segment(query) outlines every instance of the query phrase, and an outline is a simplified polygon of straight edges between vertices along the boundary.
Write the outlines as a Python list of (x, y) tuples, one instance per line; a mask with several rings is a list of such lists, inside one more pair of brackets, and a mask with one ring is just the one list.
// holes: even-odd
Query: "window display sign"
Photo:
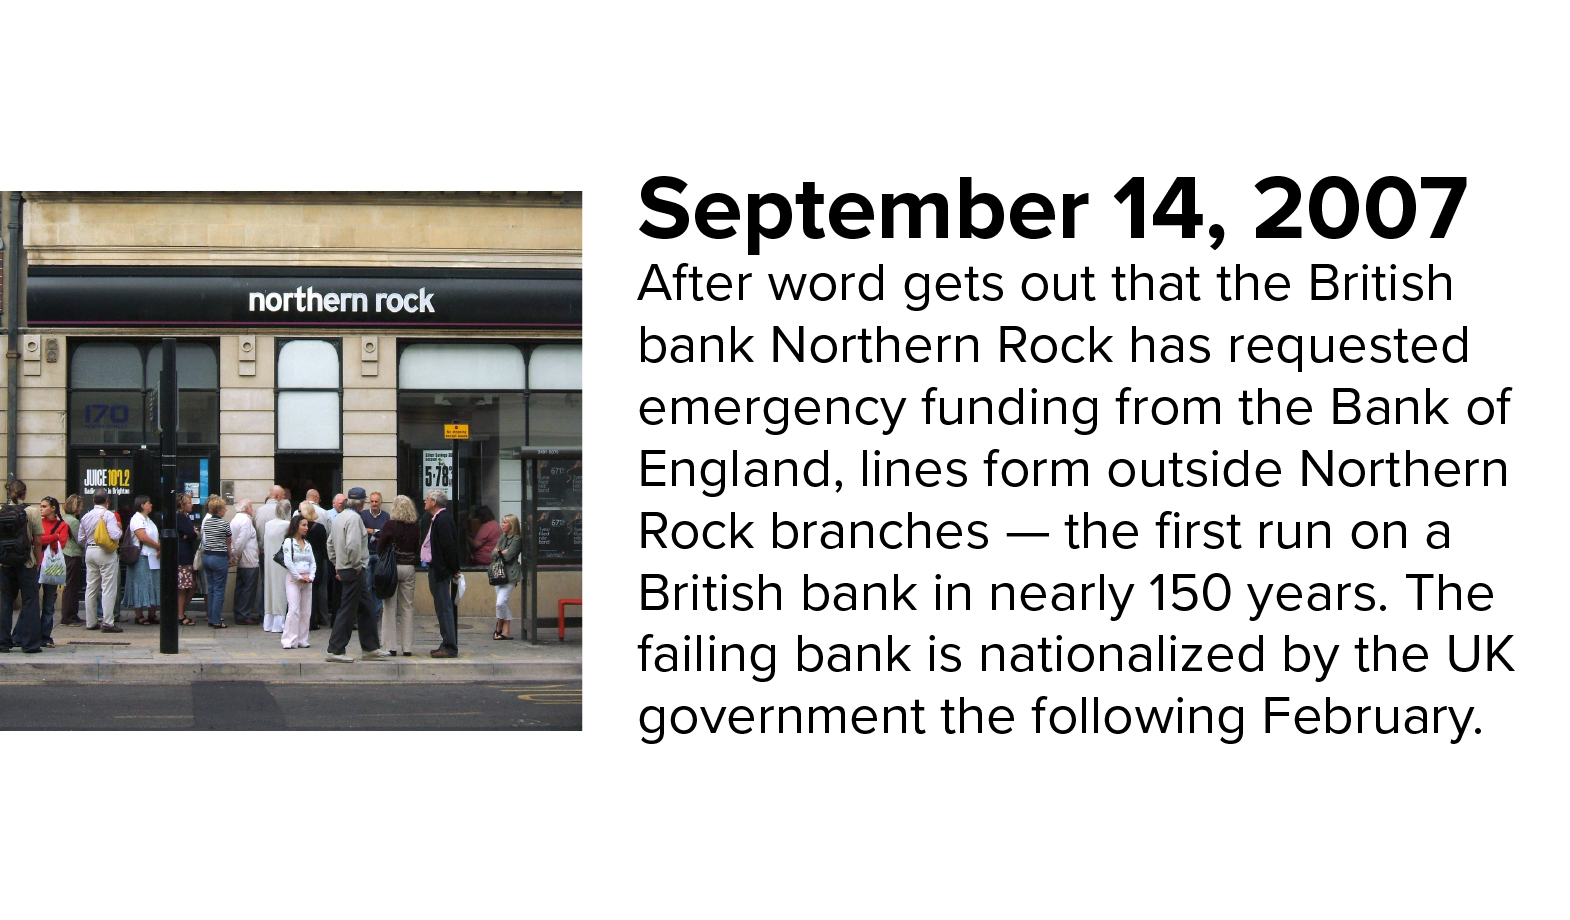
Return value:
[(80, 492), (86, 497), (100, 491), (110, 496), (126, 496), (131, 494), (131, 461), (127, 459), (89, 458), (82, 461), (82, 480)]
[(440, 488), (446, 490), (450, 501), (458, 499), (453, 466), (453, 450), (423, 450), (423, 491)]

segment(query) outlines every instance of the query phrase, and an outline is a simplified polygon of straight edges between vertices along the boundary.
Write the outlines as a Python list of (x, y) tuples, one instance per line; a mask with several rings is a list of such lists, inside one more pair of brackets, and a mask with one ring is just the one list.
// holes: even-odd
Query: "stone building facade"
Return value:
[[(274, 481), (293, 489), (297, 501), (310, 486), (328, 496), (353, 486), (416, 499), (430, 481), (450, 486), (461, 514), (537, 512), (527, 523), (541, 550), (540, 613), (553, 617), (557, 597), (581, 597), (581, 193), (574, 192), (384, 193), (126, 193), (26, 192), (21, 216), (25, 265), (9, 250), (4, 265), (21, 279), (16, 388), (16, 449), (7, 471), (28, 482), (30, 497), (63, 496), (109, 480), (122, 492), (155, 494), (157, 437), (148, 397), (157, 380), (161, 336), (179, 340), (181, 487), (195, 495), (263, 499)], [(468, 582), (482, 592), (464, 603), (466, 615), (488, 616), (484, 575)]]

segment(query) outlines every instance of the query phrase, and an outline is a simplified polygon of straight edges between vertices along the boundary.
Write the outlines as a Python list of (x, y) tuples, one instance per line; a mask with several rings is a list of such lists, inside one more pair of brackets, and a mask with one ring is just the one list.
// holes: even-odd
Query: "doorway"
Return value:
[(305, 499), (309, 490), (316, 489), (321, 496), (321, 507), (330, 508), (334, 497), (342, 488), (342, 459), (339, 453), (280, 453), (275, 456), (275, 482), (286, 490), (292, 504), (296, 507)]

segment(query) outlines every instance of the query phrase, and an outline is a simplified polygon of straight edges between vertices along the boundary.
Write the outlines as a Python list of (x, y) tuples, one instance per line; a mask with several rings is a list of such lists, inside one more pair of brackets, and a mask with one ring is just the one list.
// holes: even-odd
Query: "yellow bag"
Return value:
[(106, 553), (116, 553), (118, 549), (118, 542), (111, 537), (107, 527), (106, 516), (100, 516), (93, 533), (93, 543)]

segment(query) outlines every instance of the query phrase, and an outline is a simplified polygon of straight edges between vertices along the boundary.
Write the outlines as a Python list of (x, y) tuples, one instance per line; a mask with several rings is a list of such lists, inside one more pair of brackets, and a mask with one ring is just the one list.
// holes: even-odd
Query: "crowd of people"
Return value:
[[(328, 629), (327, 660), (349, 664), (348, 643), (358, 633), (362, 659), (412, 656), (414, 601), (418, 571), (425, 569), (442, 640), (430, 657), (457, 658), (457, 594), (461, 568), (469, 564), (505, 569), (505, 584), (497, 584), (494, 640), (511, 640), (511, 599), (524, 579), (522, 527), (516, 515), (506, 514), (499, 523), (489, 508), (481, 505), (460, 525), (442, 489), (428, 491), (421, 515), (410, 498), (399, 494), (385, 511), (381, 493), (353, 487), (323, 507), (314, 488), (295, 506), (284, 487), (273, 485), (264, 503), (238, 500), (232, 513), (222, 496), (209, 496), (200, 515), (193, 513), (193, 497), (182, 494), (175, 522), (177, 558), (163, 560), (158, 516), (148, 495), (136, 496), (130, 507), (114, 511), (105, 492), (28, 504), (26, 483), (13, 479), (0, 506), (0, 652), (53, 649), (57, 606), (60, 626), (110, 633), (124, 632), (120, 610), (131, 610), (138, 627), (160, 624), (163, 566), (176, 566), (176, 614), (181, 627), (198, 625), (186, 613), (193, 596), (204, 595), (207, 626), (223, 630), (229, 575), (234, 572), (233, 622), (279, 634), (284, 649), (310, 648), (310, 632)], [(390, 555), (396, 584), (384, 577), (382, 597), (371, 586), (378, 563)]]

